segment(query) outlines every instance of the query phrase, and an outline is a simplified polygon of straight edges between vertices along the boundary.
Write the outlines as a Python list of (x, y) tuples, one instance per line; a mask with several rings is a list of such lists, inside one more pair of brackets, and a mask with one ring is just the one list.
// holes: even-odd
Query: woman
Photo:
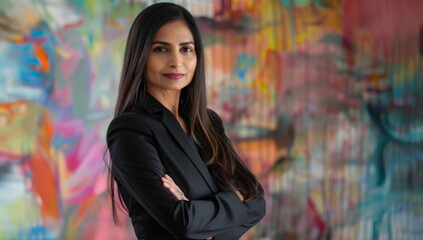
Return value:
[[(207, 109), (206, 100), (204, 54), (200, 33), (191, 14), (183, 7), (170, 3), (158, 3), (143, 10), (136, 18), (129, 32), (114, 118), (107, 131), (107, 142), (111, 159), (111, 167), (109, 167), (111, 196), (114, 200), (115, 192), (113, 186), (116, 181), (120, 199), (127, 208), (138, 239), (239, 239), (246, 231), (257, 223), (265, 214), (265, 205), (262, 188), (254, 176), (242, 162), (225, 135), (222, 122), (216, 113)], [(113, 202), (114, 215), (116, 220), (116, 208)]]

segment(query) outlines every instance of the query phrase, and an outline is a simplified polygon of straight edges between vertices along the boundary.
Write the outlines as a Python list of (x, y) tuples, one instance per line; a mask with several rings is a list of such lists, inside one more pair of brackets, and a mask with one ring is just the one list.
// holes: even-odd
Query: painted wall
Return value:
[[(243, 238), (246, 239), (423, 239), (423, 139), (423, 0), (263, 0), (173, 1), (184, 5), (195, 15), (202, 30), (207, 53), (209, 105), (222, 116), (228, 133), (245, 161), (265, 185), (268, 208), (266, 218)], [(0, 5), (0, 239), (129, 239), (134, 237), (128, 221), (120, 228), (113, 225), (106, 187), (107, 180), (103, 158), (105, 147), (105, 131), (112, 115), (127, 32), (133, 19), (140, 10), (155, 1), (95, 0), (4, 0)]]

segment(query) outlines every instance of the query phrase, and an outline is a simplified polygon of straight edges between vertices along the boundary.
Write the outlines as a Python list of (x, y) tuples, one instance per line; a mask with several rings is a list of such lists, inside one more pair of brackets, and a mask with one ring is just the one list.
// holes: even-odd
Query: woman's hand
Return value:
[(169, 175), (165, 174), (164, 177), (162, 177), (163, 186), (169, 190), (178, 200), (178, 201), (182, 200), (187, 201), (189, 201), (184, 194)]
[[(162, 177), (163, 186), (169, 190), (178, 200), (178, 201), (182, 200), (187, 201), (189, 201), (184, 194), (180, 189), (169, 175), (165, 174), (164, 177)], [(211, 237), (210, 237), (206, 239), (208, 240), (212, 240), (215, 238)]]
[(244, 201), (244, 197), (243, 196), (238, 190), (234, 190), (236, 194), (237, 194), (241, 201)]

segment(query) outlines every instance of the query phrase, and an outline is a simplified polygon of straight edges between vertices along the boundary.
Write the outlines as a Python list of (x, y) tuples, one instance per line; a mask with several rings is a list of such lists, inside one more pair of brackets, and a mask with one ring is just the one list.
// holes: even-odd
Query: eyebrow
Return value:
[[(161, 41), (154, 41), (152, 44), (152, 45), (157, 44), (158, 44), (169, 46), (173, 44), (167, 42)], [(180, 46), (189, 45), (194, 45), (194, 42), (192, 41), (186, 41), (188, 42), (183, 42), (179, 44)]]

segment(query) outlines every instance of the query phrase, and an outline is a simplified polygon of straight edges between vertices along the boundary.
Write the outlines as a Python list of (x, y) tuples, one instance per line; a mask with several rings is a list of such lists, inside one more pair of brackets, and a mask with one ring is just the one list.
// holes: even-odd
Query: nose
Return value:
[(176, 69), (182, 66), (182, 59), (179, 53), (174, 53), (172, 54), (171, 54), (168, 65), (172, 68), (176, 68)]

